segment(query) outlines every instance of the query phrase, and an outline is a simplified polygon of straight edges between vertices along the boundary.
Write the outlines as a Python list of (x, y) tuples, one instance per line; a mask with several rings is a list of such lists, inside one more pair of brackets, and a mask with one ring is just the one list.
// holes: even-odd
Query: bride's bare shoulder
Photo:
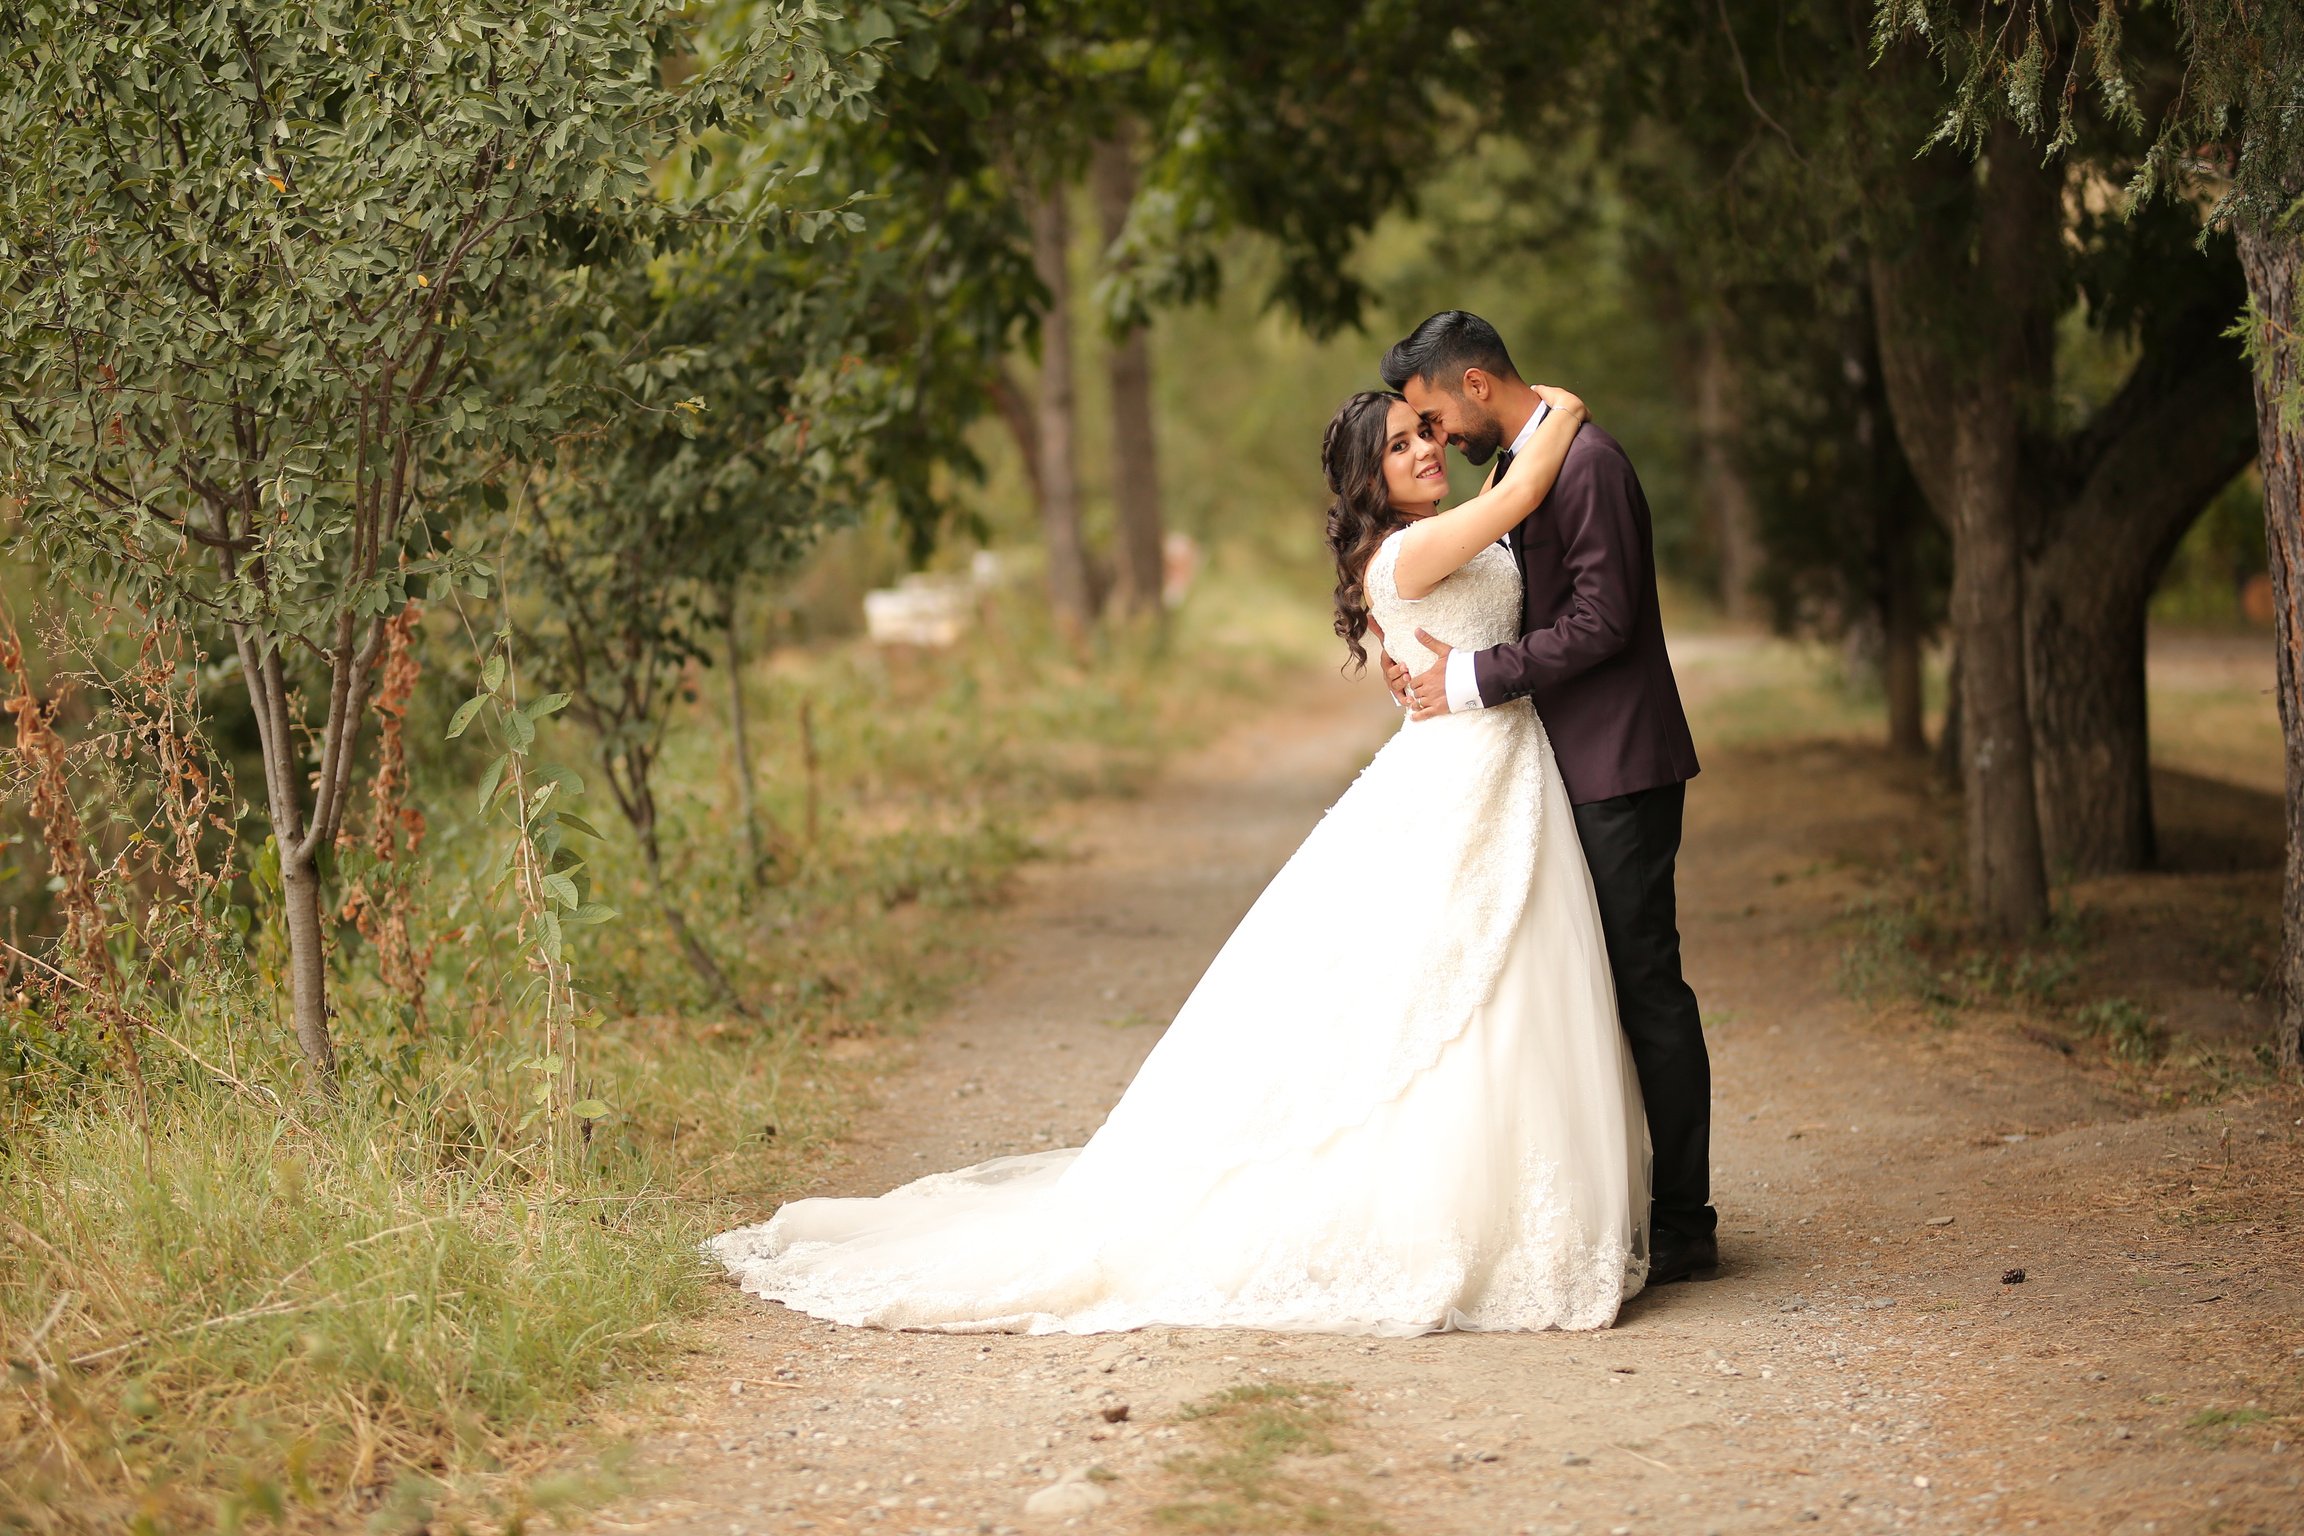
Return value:
[(1392, 531), (1380, 542), (1360, 569), (1359, 576), (1364, 590), (1376, 575), (1379, 565), (1383, 563), (1388, 550), (1396, 557), (1400, 542), (1408, 530), (1404, 527)]

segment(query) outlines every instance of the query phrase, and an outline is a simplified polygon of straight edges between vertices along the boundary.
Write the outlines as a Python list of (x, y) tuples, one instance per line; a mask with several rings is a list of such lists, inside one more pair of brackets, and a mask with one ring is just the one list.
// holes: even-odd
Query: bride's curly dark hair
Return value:
[(1363, 577), (1367, 564), (1385, 538), (1409, 521), (1391, 506), (1381, 473), (1391, 405), (1404, 400), (1402, 394), (1381, 390), (1356, 393), (1335, 413), (1324, 434), (1321, 463), (1333, 499), (1326, 513), (1326, 539), (1337, 566), (1334, 632), (1345, 641), (1354, 671), (1363, 670), (1368, 656), (1362, 640), (1370, 625)]

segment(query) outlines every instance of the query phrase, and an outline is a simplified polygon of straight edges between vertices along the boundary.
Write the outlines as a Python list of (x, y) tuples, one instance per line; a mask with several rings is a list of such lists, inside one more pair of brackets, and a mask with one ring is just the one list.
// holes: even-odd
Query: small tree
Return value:
[(0, 138), (11, 146), (0, 199), (0, 442), (40, 550), (169, 613), (227, 629), (256, 719), (289, 936), (294, 1032), (314, 1073), (333, 1085), (320, 864), (343, 822), (387, 618), (426, 582), (482, 580), (485, 567), (438, 542), (439, 518), (476, 454), (527, 454), (613, 397), (580, 352), (550, 372), (500, 376), (491, 351), (584, 288), (591, 262), (660, 235), (673, 215), (652, 189), (651, 167), (707, 126), (768, 109), (797, 114), (840, 104), (859, 87), (822, 44), (818, 0), (748, 6), (747, 46), (673, 87), (659, 65), (689, 7), (678, 0), (415, 0), (388, 8), (344, 0), (282, 6), (230, 0), (191, 9), (136, 0), (27, 0), (0, 15)]
[(854, 439), (876, 421), (884, 372), (861, 361), (851, 346), (850, 271), (794, 246), (764, 251), (749, 243), (702, 249), (624, 269), (603, 285), (612, 299), (568, 328), (582, 335), (540, 334), (539, 351), (587, 344), (614, 352), (627, 406), (596, 432), (570, 441), (555, 463), (532, 470), (501, 535), (509, 580), (545, 599), (535, 638), (542, 674), (569, 695), (568, 714), (593, 736), (610, 793), (634, 833), (654, 902), (688, 965), (719, 998), (744, 1012), (741, 998), (688, 918), (668, 878), (655, 772), (671, 710), (686, 689), (689, 667), (711, 661), (713, 630), (733, 627), (735, 596), (748, 582), (793, 563), (821, 531), (853, 516), (858, 489), (845, 481)]

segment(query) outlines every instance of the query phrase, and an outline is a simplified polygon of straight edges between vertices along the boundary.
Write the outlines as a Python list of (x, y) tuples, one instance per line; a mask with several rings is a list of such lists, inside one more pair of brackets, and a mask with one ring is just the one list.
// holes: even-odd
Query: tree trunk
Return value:
[(2026, 632), (2038, 797), (2046, 862), (2058, 874), (2083, 877), (2144, 868), (2155, 858), (2145, 666), (2148, 604), (2179, 543), (2207, 506), (2256, 453), (2247, 369), (2225, 332), (2239, 294), (2234, 290), (2210, 289), (2193, 308), (2156, 327), (2127, 383), (2093, 420), (2050, 453), (2036, 454), (2033, 502), (2042, 514), (2025, 570)]
[(705, 945), (692, 930), (664, 877), (652, 793), (643, 783), (633, 797), (637, 813), (631, 816), (653, 897), (666, 924), (691, 969), (741, 1018), (754, 1016)]
[(804, 696), (800, 702), (797, 713), (797, 725), (802, 758), (804, 802), (803, 813), (803, 831), (809, 847), (812, 851), (818, 841), (820, 798), (820, 761), (816, 746), (812, 717), (812, 701)]
[(1896, 427), (1916, 476), (1952, 533), (1954, 568), (1949, 618), (1963, 668), (1958, 700), (1968, 889), (1973, 916), (1986, 931), (2009, 938), (2043, 925), (2048, 908), (2034, 776), (2024, 653), (2020, 424), (2045, 392), (2053, 361), (2054, 289), (2045, 278), (2060, 238), (2056, 180), (2040, 167), (2036, 147), (2005, 125), (1995, 130), (1985, 166), (1974, 170), (1942, 151), (1909, 163), (1897, 188), (1908, 201), (1868, 238), (1883, 373)]
[(2075, 582), (2058, 588), (2034, 575), (2026, 582), (2028, 659), (2044, 858), (2063, 877), (2145, 868), (2155, 859), (2155, 838), (2149, 781), (2144, 606)]
[(1843, 371), (1859, 394), (1852, 427), (1856, 447), (1867, 461), (1867, 510), (1873, 522), (1874, 600), (1882, 636), (1882, 678), (1886, 698), (1889, 748), (1899, 756), (1922, 757), (1927, 753), (1923, 667), (1926, 632), (1917, 541), (1925, 509), (1895, 436), (1882, 419), (1887, 409), (1881, 378), (1875, 326), (1867, 305), (1847, 336), (1842, 351)]
[(1717, 544), (1719, 592), (1725, 615), (1733, 621), (1751, 621), (1760, 617), (1756, 582), (1764, 561), (1753, 498), (1734, 451), (1740, 432), (1739, 384), (1730, 346), (1722, 333), (1724, 319), (1716, 315), (1702, 325), (1697, 351), (1695, 396), (1698, 444), (1698, 470), (1703, 521)]
[(1041, 479), (1042, 471), (1040, 441), (1034, 405), (1028, 401), (1004, 365), (995, 370), (987, 386), (990, 399), (1010, 434), (1024, 467), (1036, 514), (1045, 516), (1045, 494)]
[(326, 962), (326, 930), (315, 850), (297, 853), (305, 841), (305, 769), (299, 755), (289, 712), (290, 688), (279, 652), (250, 626), (237, 625), (232, 630), (249, 704), (256, 724), (274, 846), (279, 861), (284, 921), (288, 938), (292, 1027), (301, 1051), (323, 1093), (332, 1097), (338, 1089), (337, 1064), (330, 1031)]
[(2290, 1068), (2304, 1063), (2304, 501), (2304, 428), (2289, 411), (2304, 387), (2304, 287), (2304, 242), (2272, 229), (2242, 225), (2238, 244), (2254, 312), (2253, 323), (2264, 330), (2257, 344), (2254, 383), (2261, 469), (2265, 492), (2270, 577), (2274, 595), (2278, 699), (2285, 743), (2287, 831), (2277, 1047), (2281, 1061)]
[(1921, 757), (1927, 753), (1923, 667), (1923, 631), (1916, 577), (1911, 569), (1909, 526), (1884, 527), (1884, 586), (1881, 616), (1883, 627), (1883, 680), (1886, 698), (1890, 750), (1900, 756)]
[[(325, 940), (319, 872), (311, 859), (294, 859), (283, 847), (280, 871), (285, 923), (288, 932), (290, 981), (293, 1027), (301, 1051), (325, 1087), (332, 1091), (338, 1075), (328, 1018)], [(276, 834), (275, 847), (282, 846)]]
[(2004, 937), (2024, 936), (2044, 924), (2049, 905), (2035, 790), (2024, 646), (2022, 561), (2018, 533), (2015, 391), (1980, 378), (1955, 407), (1952, 473), (1956, 508), (1951, 619), (1961, 639), (1963, 769), (1969, 897), (1976, 916), (1987, 929)]
[[(1107, 362), (1113, 420), (1113, 485), (1117, 527), (1117, 596), (1124, 611), (1139, 615), (1163, 612), (1163, 523), (1153, 411), (1151, 363), (1147, 329), (1139, 324), (1113, 340)], [(1121, 239), (1138, 181), (1129, 136), (1119, 135), (1097, 144), (1091, 175), (1108, 262)]]
[(744, 839), (746, 859), (745, 887), (758, 886), (767, 867), (768, 851), (763, 836), (757, 802), (754, 766), (750, 750), (744, 680), (746, 654), (741, 630), (740, 593), (737, 583), (731, 580), (721, 586), (722, 615), (727, 628), (727, 664), (731, 747), (735, 762), (738, 814)]
[(1094, 617), (1094, 601), (1082, 523), (1075, 449), (1076, 408), (1070, 315), (1069, 224), (1063, 186), (1056, 183), (1037, 199), (1031, 214), (1035, 265), (1049, 298), (1041, 326), (1041, 366), (1037, 413), (1042, 521), (1050, 599), (1060, 626), (1075, 643), (1083, 639)]
[(1932, 762), (1938, 777), (1947, 788), (1957, 789), (1961, 780), (1963, 757), (1961, 732), (1963, 684), (1963, 670), (1959, 653), (1955, 644), (1946, 666), (1946, 710)]

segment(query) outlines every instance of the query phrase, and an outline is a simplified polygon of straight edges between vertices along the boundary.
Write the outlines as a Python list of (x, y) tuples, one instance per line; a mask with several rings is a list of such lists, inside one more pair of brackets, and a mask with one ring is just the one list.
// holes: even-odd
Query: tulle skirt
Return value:
[(1403, 727), (1258, 900), (1103, 1126), (1086, 1146), (1006, 1158), (924, 1178), (872, 1199), (804, 1199), (708, 1245), (746, 1290), (833, 1321), (912, 1330), (1096, 1333), (1165, 1324), (1397, 1336), (1447, 1329), (1605, 1328), (1646, 1275), (1648, 1158), (1638, 1086), (1619, 1027), (1591, 883), (1541, 725), (1524, 705)]

